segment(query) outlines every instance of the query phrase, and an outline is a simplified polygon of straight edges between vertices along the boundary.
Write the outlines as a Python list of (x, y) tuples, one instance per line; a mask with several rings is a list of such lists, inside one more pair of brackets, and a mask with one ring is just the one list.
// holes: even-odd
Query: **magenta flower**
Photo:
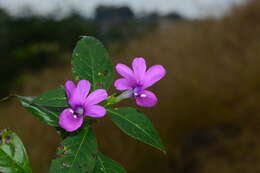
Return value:
[(103, 89), (99, 89), (94, 91), (88, 95), (90, 88), (91, 84), (86, 80), (80, 80), (77, 85), (77, 86), (71, 81), (67, 81), (65, 84), (65, 88), (67, 96), (68, 103), (71, 107), (69, 108), (64, 109), (59, 118), (59, 125), (64, 129), (69, 132), (75, 131), (76, 130), (83, 124), (84, 116), (87, 116), (97, 118), (103, 117), (106, 113), (106, 109), (103, 106), (95, 105), (105, 100), (108, 96), (107, 92)]
[(127, 66), (123, 64), (117, 64), (116, 67), (116, 71), (124, 78), (121, 78), (115, 81), (114, 86), (115, 86), (117, 90), (127, 90), (126, 92), (119, 96), (119, 99), (121, 99), (129, 97), (134, 97), (136, 101), (137, 105), (145, 107), (150, 107), (154, 106), (157, 102), (157, 98), (153, 92), (147, 90), (145, 89), (151, 86), (161, 79), (161, 78), (165, 76), (166, 72), (166, 71), (163, 66), (159, 65), (155, 65), (151, 66), (146, 72), (146, 63), (144, 59), (142, 58), (135, 58), (132, 63), (132, 66), (133, 70), (132, 70)]

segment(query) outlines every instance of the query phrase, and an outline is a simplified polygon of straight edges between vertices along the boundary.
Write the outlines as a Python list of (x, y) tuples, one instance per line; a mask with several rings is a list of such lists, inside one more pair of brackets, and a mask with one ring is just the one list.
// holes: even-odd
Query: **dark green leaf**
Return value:
[(100, 153), (97, 156), (97, 161), (95, 169), (93, 173), (126, 173), (125, 169), (118, 163), (115, 161), (107, 157)]
[(20, 101), (23, 107), (24, 107), (30, 112), (37, 118), (42, 121), (48, 124), (49, 125), (57, 127), (59, 126), (58, 123), (58, 121), (59, 113), (50, 109), (50, 108), (38, 105), (33, 103), (34, 98), (30, 97), (17, 96), (17, 97)]
[(96, 139), (91, 129), (87, 127), (84, 127), (78, 134), (71, 136), (67, 137), (62, 143), (58, 150), (57, 155), (59, 157), (52, 161), (52, 162), (49, 173), (92, 173), (95, 167), (96, 162), (97, 148)]
[(43, 106), (58, 107), (68, 107), (67, 99), (66, 94), (64, 88), (57, 88), (59, 89), (49, 91), (37, 97), (33, 100), (33, 103)]
[(116, 125), (123, 131), (130, 136), (141, 141), (154, 147), (161, 150), (161, 151), (165, 152), (165, 149), (157, 132), (153, 126), (150, 120), (144, 115), (136, 110), (132, 108), (116, 108), (114, 109), (109, 109), (108, 112), (111, 118)]
[(112, 80), (113, 70), (112, 63), (109, 58), (107, 51), (101, 42), (94, 38), (85, 36), (79, 41), (78, 42), (75, 49), (74, 50), (72, 60), (72, 70), (77, 80), (83, 80), (81, 79), (89, 80), (92, 84), (92, 89), (94, 90), (98, 88), (101, 88), (108, 89), (109, 86)]
[(0, 172), (7, 173), (31, 173), (32, 171), (30, 167), (26, 151), (21, 141), (17, 135), (13, 132), (10, 130), (5, 130), (1, 132), (0, 141)]

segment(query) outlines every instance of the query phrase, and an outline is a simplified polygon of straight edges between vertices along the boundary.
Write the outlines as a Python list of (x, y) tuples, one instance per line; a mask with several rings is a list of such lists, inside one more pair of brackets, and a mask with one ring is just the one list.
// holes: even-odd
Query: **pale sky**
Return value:
[(239, 5), (243, 3), (248, 0), (0, 0), (0, 5), (8, 10), (11, 14), (15, 15), (19, 15), (19, 13), (23, 7), (27, 6), (31, 7), (32, 11), (37, 14), (42, 15), (53, 13), (58, 7), (59, 11), (59, 15), (64, 16), (68, 14), (73, 9), (75, 9), (84, 15), (89, 16), (94, 12), (96, 6), (101, 4), (116, 5), (127, 5), (131, 7), (137, 14), (147, 13), (152, 11), (156, 11), (162, 14), (165, 14), (169, 12), (178, 12), (183, 15), (190, 18), (201, 18), (209, 16), (214, 16), (218, 17), (224, 14), (234, 5)]

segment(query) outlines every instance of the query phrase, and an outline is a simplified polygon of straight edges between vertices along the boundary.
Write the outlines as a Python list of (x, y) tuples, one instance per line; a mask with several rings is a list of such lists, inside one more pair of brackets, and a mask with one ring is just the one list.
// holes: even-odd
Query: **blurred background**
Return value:
[[(125, 0), (75, 0), (71, 1), (53, 0), (0, 0), (0, 58), (0, 94), (1, 98), (13, 93), (29, 96), (38, 95), (48, 90), (56, 88), (72, 77), (70, 63), (71, 53), (77, 41), (83, 35), (90, 35), (102, 40), (109, 50), (111, 58), (114, 63), (120, 62), (129, 64), (134, 57), (145, 57), (150, 65), (155, 64), (163, 64), (168, 70), (167, 76), (151, 89), (158, 95), (159, 103), (156, 107), (150, 109), (140, 108), (153, 122), (166, 146), (168, 154), (165, 155), (150, 147), (131, 139), (114, 126), (108, 118), (101, 119), (95, 126), (95, 130), (101, 150), (107, 155), (123, 164), (129, 173), (139, 173), (143, 172), (158, 173), (256, 173), (260, 172), (260, 140), (259, 136), (260, 108), (260, 0), (161, 0), (141, 0), (137, 1)], [(0, 104), (0, 129), (11, 128), (21, 137), (27, 149), (34, 172), (41, 173), (47, 172), (50, 163), (61, 140), (54, 129), (37, 120), (22, 108), (17, 100), (13, 99)], [(120, 105), (134, 105), (134, 100), (124, 102)], [(111, 93), (115, 89), (111, 85)]]

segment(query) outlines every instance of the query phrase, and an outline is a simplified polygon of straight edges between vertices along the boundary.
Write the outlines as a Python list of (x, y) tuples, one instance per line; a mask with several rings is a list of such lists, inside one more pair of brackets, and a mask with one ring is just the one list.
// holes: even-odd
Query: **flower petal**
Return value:
[(69, 132), (72, 132), (76, 130), (81, 127), (81, 126), (83, 122), (83, 116), (75, 118), (73, 116), (73, 110), (70, 108), (66, 108), (68, 109), (64, 109), (62, 113), (60, 114), (59, 121), (59, 125), (64, 129)]
[(132, 63), (132, 67), (134, 71), (135, 77), (139, 82), (143, 80), (146, 70), (146, 63), (143, 57), (142, 59), (141, 57), (139, 58), (135, 58)]
[(89, 105), (91, 106), (86, 106), (85, 109), (85, 115), (91, 117), (97, 118), (101, 118), (101, 117), (105, 116), (106, 112), (106, 109), (104, 107), (97, 105)]
[(76, 106), (83, 105), (85, 101), (90, 89), (90, 85), (92, 85), (88, 82), (90, 81), (84, 80), (80, 80), (77, 85), (77, 86), (73, 91), (71, 95), (68, 99), (70, 100), (68, 102), (74, 109)]
[(115, 88), (118, 90), (125, 90), (132, 89), (133, 84), (130, 80), (123, 78), (119, 78), (121, 79), (117, 79), (114, 83)]
[(135, 97), (137, 105), (145, 107), (151, 107), (155, 106), (157, 102), (157, 98), (153, 92), (147, 90), (143, 90), (140, 94), (140, 96), (137, 96)]
[(67, 82), (66, 80), (65, 86), (65, 90), (68, 98), (69, 97), (70, 97), (73, 91), (76, 87), (73, 81), (68, 80)]
[(166, 72), (165, 68), (161, 65), (153, 65), (153, 66), (149, 68), (147, 72), (145, 74), (143, 87), (144, 89), (149, 87), (151, 86), (165, 76)]
[(90, 90), (90, 86), (91, 86), (90, 82), (86, 80), (80, 80), (77, 85), (77, 91), (79, 95), (83, 98), (86, 98)]
[(123, 64), (117, 64), (115, 68), (117, 72), (118, 73), (125, 78), (130, 80), (134, 80), (135, 79), (134, 72), (127, 66)]
[(108, 95), (106, 90), (102, 89), (98, 89), (94, 91), (87, 97), (85, 104), (85, 105), (89, 105), (88, 106), (97, 104), (105, 100), (106, 98), (107, 100)]

